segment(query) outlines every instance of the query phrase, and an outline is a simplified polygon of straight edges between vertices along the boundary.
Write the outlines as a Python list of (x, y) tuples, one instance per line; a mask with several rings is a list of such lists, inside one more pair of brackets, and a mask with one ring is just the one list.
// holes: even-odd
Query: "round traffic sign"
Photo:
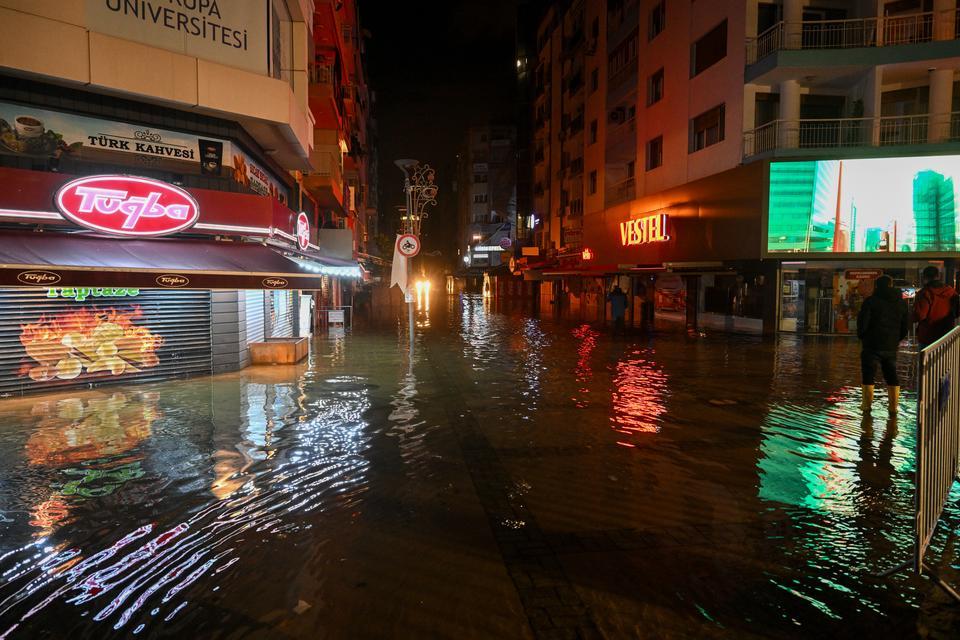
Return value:
[(417, 236), (410, 234), (403, 234), (398, 237), (397, 242), (397, 248), (400, 254), (405, 257), (410, 258), (414, 257), (419, 254), (421, 248), (419, 239)]

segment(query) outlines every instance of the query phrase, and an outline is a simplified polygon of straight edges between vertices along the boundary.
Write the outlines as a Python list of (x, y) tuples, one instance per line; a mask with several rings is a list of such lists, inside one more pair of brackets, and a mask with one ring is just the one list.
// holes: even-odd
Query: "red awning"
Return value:
[(133, 240), (46, 233), (3, 233), (0, 237), (0, 286), (26, 286), (52, 287), (72, 286), (143, 288), (238, 289), (320, 289), (322, 276), (267, 247), (250, 243), (155, 239), (151, 240)]

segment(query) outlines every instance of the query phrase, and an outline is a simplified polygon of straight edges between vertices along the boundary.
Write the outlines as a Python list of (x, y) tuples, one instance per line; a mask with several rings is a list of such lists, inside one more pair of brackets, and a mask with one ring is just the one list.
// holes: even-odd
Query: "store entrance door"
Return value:
[(787, 332), (803, 332), (805, 328), (805, 298), (806, 288), (805, 281), (798, 271), (784, 271), (781, 289), (781, 309), (780, 330)]

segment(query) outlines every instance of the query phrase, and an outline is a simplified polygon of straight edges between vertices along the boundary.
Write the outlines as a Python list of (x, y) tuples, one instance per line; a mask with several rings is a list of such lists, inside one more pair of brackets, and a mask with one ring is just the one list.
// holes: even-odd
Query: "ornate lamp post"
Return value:
[[(435, 206), (438, 188), (435, 182), (435, 171), (427, 164), (421, 165), (416, 159), (402, 159), (394, 161), (404, 174), (404, 189), (406, 197), (406, 211), (402, 220), (402, 227), (403, 233), (420, 236), (422, 222), (428, 215), (426, 209), (428, 205)], [(412, 296), (408, 292), (407, 296), (410, 339), (410, 349), (412, 354), (414, 346), (414, 316)], [(407, 269), (408, 282), (411, 269)]]

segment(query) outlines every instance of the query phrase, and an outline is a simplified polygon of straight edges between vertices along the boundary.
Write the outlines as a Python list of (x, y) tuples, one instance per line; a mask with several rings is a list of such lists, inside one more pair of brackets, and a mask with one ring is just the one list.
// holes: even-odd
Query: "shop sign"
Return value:
[(505, 237), (500, 240), (499, 245), (501, 249), (506, 250), (511, 249), (512, 245), (512, 241), (510, 237)]
[(189, 284), (190, 280), (185, 276), (177, 274), (165, 274), (156, 277), (155, 282), (160, 286), (166, 288), (181, 288)]
[(270, 289), (282, 289), (287, 288), (289, 283), (286, 279), (278, 277), (271, 277), (263, 279), (262, 283), (265, 288)]
[(0, 153), (31, 157), (70, 158), (83, 161), (107, 164), (132, 164), (148, 169), (155, 169), (186, 173), (193, 172), (230, 178), (259, 194), (272, 196), (283, 204), (288, 200), (288, 188), (240, 148), (225, 140), (213, 138), (202, 138), (191, 134), (72, 114), (10, 103), (0, 102)]
[(116, 235), (142, 237), (153, 237), (173, 234), (192, 227), (199, 217), (199, 206), (192, 196), (182, 189), (161, 181), (133, 176), (106, 175), (81, 178), (67, 183), (57, 192), (55, 200), (58, 208), (65, 217), (79, 225), (95, 230)]
[(620, 223), (620, 234), (622, 246), (631, 246), (670, 241), (671, 237), (667, 234), (668, 227), (668, 214), (660, 213), (626, 221)]
[(97, 298), (104, 297), (137, 297), (140, 293), (139, 289), (96, 288), (95, 288), (77, 287), (79, 288), (52, 288), (48, 289), (47, 298), (59, 298), (72, 299), (81, 302), (85, 300), (89, 297)]
[(18, 281), (26, 285), (47, 286), (60, 282), (61, 278), (59, 274), (53, 272), (40, 270), (32, 270), (19, 273), (17, 277)]
[(308, 249), (310, 242), (310, 222), (309, 218), (305, 212), (300, 212), (297, 218), (296, 232), (297, 242), (300, 249), (304, 251)]
[(251, 71), (266, 75), (268, 62), (268, 0), (86, 0), (86, 25), (90, 30)]
[(846, 280), (855, 280), (859, 281), (868, 280), (875, 280), (883, 275), (884, 271), (881, 269), (848, 269), (844, 271), (844, 276)]

